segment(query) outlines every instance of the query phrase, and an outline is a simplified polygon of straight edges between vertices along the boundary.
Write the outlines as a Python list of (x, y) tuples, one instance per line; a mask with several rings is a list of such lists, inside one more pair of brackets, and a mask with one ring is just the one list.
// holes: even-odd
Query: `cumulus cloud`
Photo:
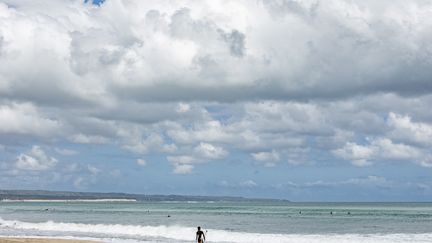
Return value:
[(189, 164), (174, 163), (174, 169), (173, 173), (178, 174), (188, 174), (192, 173), (194, 166)]
[(185, 174), (192, 173), (195, 164), (205, 163), (209, 161), (218, 160), (225, 158), (229, 154), (226, 150), (221, 147), (216, 146), (209, 143), (200, 142), (197, 146), (191, 149), (189, 154), (185, 155), (175, 155), (167, 156), (167, 160), (172, 164), (174, 168), (173, 172), (179, 174)]
[(259, 162), (264, 163), (265, 166), (270, 167), (274, 166), (280, 159), (279, 153), (274, 150), (270, 151), (272, 152), (265, 152), (253, 153), (251, 154), (254, 159), (255, 160)]
[(190, 111), (191, 108), (189, 104), (181, 103), (179, 103), (177, 108), (176, 111), (180, 113), (184, 113)]
[(432, 145), (432, 124), (430, 124), (419, 122), (413, 122), (410, 116), (404, 116), (391, 112), (388, 116), (387, 122), (391, 130), (389, 135), (393, 138), (400, 141), (409, 143), (413, 144), (417, 144), (422, 146), (427, 147)]
[(228, 152), (221, 147), (218, 147), (208, 143), (204, 143), (202, 142), (197, 146), (194, 148), (195, 152), (201, 157), (205, 159), (209, 159), (214, 160), (221, 159), (227, 156)]
[(140, 153), (143, 154), (147, 153), (150, 149), (155, 148), (160, 148), (163, 146), (164, 140), (161, 135), (155, 133), (151, 133), (147, 138), (143, 139), (139, 136), (135, 138), (138, 141), (135, 141), (129, 145), (125, 145), (125, 148), (134, 152)]
[[(78, 2), (67, 2), (46, 7), (42, 4), (32, 4), (28, 1), (11, 1), (2, 2), (2, 39), (1, 72), (4, 77), (2, 94), (8, 97), (19, 97), (45, 103), (57, 100), (71, 104), (77, 102), (82, 104), (109, 103), (111, 95), (142, 100), (176, 100), (189, 99), (226, 101), (255, 98), (266, 99), (285, 99), (324, 98), (369, 93), (392, 92), (404, 95), (429, 93), (432, 88), (428, 78), (431, 74), (426, 53), (429, 47), (430, 23), (428, 12), (432, 6), (418, 1), (390, 1), (379, 5), (370, 1), (354, 2), (339, 0), (328, 1), (324, 4), (318, 1), (259, 1), (252, 3), (246, 0), (214, 3), (210, 6), (204, 1), (176, 2), (144, 1), (107, 1), (98, 8)], [(28, 67), (25, 72), (18, 72), (17, 67)], [(34, 46), (50, 46), (50, 48), (31, 48)], [(56, 85), (51, 85), (50, 80), (57, 80)], [(419, 26), (413, 30), (406, 26)], [(406, 75), (417, 72), (415, 77)]]
[(195, 126), (190, 128), (186, 128), (182, 126), (177, 126), (167, 132), (168, 136), (178, 143), (187, 144), (195, 143), (199, 141), (214, 142), (226, 142), (233, 139), (233, 135), (228, 133), (221, 122), (217, 120), (211, 120), (209, 121), (201, 121), (195, 124)]
[(173, 165), (173, 173), (178, 174), (188, 174), (192, 173), (194, 168), (194, 164), (203, 162), (200, 160), (192, 156), (188, 155), (179, 155), (177, 156), (167, 156), (167, 160)]
[[(272, 0), (251, 2), (246, 0), (208, 1), (109, 0), (98, 6), (80, 1), (52, 1), (4, 0), (0, 5), (0, 143), (7, 147), (16, 144), (50, 144), (54, 141), (81, 145), (94, 144), (117, 147), (137, 157), (150, 154), (162, 155), (172, 165), (175, 173), (188, 174), (201, 163), (222, 160), (233, 154), (243, 154), (267, 166), (276, 166), (280, 163), (301, 164), (327, 163), (337, 158), (349, 161), (358, 166), (372, 165), (379, 162), (398, 161), (413, 161), (422, 166), (431, 166), (432, 117), (429, 106), (432, 102), (432, 90), (430, 60), (432, 22), (430, 15), (432, 4), (424, 1), (383, 0), (380, 4), (373, 0), (357, 1), (339, 0), (319, 1)], [(22, 164), (34, 164), (37, 169), (42, 160), (29, 152), (17, 159)], [(72, 151), (56, 150), (59, 155), (73, 155)], [(77, 184), (84, 185), (85, 179), (77, 180)]]
[(334, 150), (333, 149), (333, 153), (337, 156), (346, 160), (350, 160), (354, 165), (361, 166), (371, 165), (373, 161), (385, 160), (394, 161), (413, 161), (421, 164), (421, 161), (425, 159), (428, 155), (428, 152), (420, 150), (421, 149), (404, 144), (399, 143), (395, 143), (391, 140), (386, 138), (378, 138), (376, 139), (372, 139), (369, 144), (365, 145), (360, 145), (355, 143), (349, 142), (342, 148)]
[(354, 165), (360, 166), (364, 166), (369, 165), (371, 164), (369, 160), (372, 156), (374, 152), (374, 149), (367, 146), (358, 145), (358, 144), (350, 142), (347, 142), (345, 146), (342, 148), (334, 150), (333, 153), (337, 156), (342, 158), (346, 160), (350, 160)]
[(19, 134), (39, 136), (48, 137), (59, 133), (62, 129), (61, 124), (56, 120), (45, 116), (39, 112), (37, 107), (36, 107), (30, 103), (13, 103), (11, 104), (0, 104), (0, 134)]
[(38, 171), (43, 171), (51, 169), (58, 163), (58, 160), (54, 158), (47, 155), (40, 147), (35, 145), (32, 148), (29, 152), (20, 154), (16, 159), (15, 163), (16, 167), (17, 168), (21, 170)]

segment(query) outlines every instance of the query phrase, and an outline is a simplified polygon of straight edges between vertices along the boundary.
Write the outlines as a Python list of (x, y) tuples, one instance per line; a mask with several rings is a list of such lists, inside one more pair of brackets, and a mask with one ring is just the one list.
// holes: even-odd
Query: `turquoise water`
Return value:
[(160, 202), (156, 203), (140, 202), (42, 202), (0, 202), (0, 235), (19, 235), (94, 238), (112, 242), (189, 242), (194, 239), (195, 226), (201, 225), (207, 232), (209, 242), (265, 242), (269, 240), (276, 242), (319, 242), (318, 239), (329, 242), (388, 242), (432, 242), (432, 203), (285, 203), (193, 202)]

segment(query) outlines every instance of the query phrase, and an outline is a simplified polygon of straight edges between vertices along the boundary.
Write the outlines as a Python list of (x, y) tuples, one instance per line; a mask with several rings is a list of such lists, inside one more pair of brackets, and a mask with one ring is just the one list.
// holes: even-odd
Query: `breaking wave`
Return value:
[[(73, 236), (118, 239), (114, 242), (121, 242), (121, 239), (136, 239), (146, 241), (151, 239), (155, 239), (159, 242), (185, 241), (192, 242), (195, 236), (195, 228), (180, 226), (167, 226), (163, 225), (157, 226), (128, 225), (114, 224), (98, 224), (66, 223), (49, 221), (38, 223), (17, 221), (15, 220), (4, 220), (0, 217), (0, 229), (16, 230), (22, 232), (37, 232), (52, 233), (57, 236), (61, 234)], [(259, 243), (265, 242), (280, 243), (319, 243), (323, 242), (330, 243), (351, 243), (355, 242), (370, 243), (393, 243), (432, 242), (432, 233), (424, 234), (368, 234), (364, 235), (356, 234), (307, 234), (303, 235), (299, 234), (269, 234), (238, 232), (228, 231), (224, 230), (208, 229), (207, 234), (207, 238), (209, 242)]]

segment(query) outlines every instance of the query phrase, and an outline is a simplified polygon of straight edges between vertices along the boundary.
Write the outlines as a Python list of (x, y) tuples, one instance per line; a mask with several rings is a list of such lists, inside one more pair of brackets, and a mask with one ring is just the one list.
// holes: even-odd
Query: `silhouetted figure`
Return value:
[(330, 211), (330, 214), (333, 215), (333, 213), (334, 212)]
[(196, 227), (198, 228), (198, 231), (196, 233), (196, 239), (198, 243), (203, 243), (205, 240), (205, 236), (203, 231), (201, 231), (201, 227), (200, 226)]

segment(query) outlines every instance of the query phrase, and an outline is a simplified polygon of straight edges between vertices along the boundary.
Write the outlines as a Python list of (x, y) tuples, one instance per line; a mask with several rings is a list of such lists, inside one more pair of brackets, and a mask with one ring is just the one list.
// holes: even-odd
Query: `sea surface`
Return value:
[(131, 243), (138, 242), (194, 242), (196, 227), (201, 226), (206, 234), (207, 242), (234, 242), (238, 243), (271, 242), (313, 243), (354, 242), (388, 243), (409, 242), (432, 242), (432, 203), (279, 203), (257, 202), (0, 202), (0, 236), (27, 236), (92, 239), (107, 242)]

